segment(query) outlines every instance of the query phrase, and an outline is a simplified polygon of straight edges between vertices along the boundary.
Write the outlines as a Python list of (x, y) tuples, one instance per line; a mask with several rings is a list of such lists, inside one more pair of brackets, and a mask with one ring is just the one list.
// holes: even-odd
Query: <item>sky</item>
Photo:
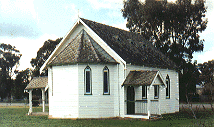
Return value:
[[(27, 68), (31, 68), (30, 61), (31, 59), (36, 57), (37, 52), (46, 40), (50, 39), (54, 40), (61, 37), (64, 37), (74, 24), (78, 17), (78, 13), (80, 17), (98, 22), (112, 26), (128, 30), (126, 27), (126, 20), (122, 16), (121, 10), (123, 7), (123, 0), (0, 0), (0, 43), (10, 44), (20, 51), (22, 55), (18, 69), (19, 70), (24, 70)], [(201, 39), (205, 39), (204, 47), (204, 51), (200, 53), (195, 53), (193, 60), (197, 60), (199, 64), (213, 59), (214, 59), (214, 37), (213, 39), (214, 33), (214, 16), (212, 16), (214, 12), (214, 0), (206, 0), (206, 6), (208, 6), (206, 18), (208, 18), (208, 27), (204, 32), (200, 34)], [(167, 0), (170, 1), (175, 1), (173, 0)]]

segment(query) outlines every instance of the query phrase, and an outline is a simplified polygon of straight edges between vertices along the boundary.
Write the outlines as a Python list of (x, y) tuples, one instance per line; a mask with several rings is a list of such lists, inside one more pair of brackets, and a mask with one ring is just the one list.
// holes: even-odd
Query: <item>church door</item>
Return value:
[(132, 86), (128, 86), (127, 91), (127, 114), (135, 114), (135, 94), (134, 87)]

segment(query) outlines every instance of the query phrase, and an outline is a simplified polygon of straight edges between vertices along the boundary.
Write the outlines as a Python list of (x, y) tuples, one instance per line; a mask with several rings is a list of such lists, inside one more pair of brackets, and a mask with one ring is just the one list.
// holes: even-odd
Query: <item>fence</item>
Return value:
[[(28, 105), (29, 104), (29, 100), (27, 98), (23, 99), (12, 99), (4, 98), (6, 99), (1, 99), (0, 102), (0, 104), (3, 103), (11, 104), (16, 105), (17, 103), (17, 106), (19, 102), (19, 105)], [(34, 98), (33, 103), (36, 102), (38, 102), (38, 104), (42, 104), (42, 99), (35, 100)], [(48, 104), (48, 99), (46, 99), (45, 102), (45, 104)]]

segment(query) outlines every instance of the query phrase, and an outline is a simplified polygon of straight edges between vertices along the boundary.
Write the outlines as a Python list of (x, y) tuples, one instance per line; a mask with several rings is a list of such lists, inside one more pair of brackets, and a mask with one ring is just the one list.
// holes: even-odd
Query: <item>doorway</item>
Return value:
[(127, 89), (127, 114), (135, 114), (135, 94), (134, 87), (132, 86), (128, 86)]

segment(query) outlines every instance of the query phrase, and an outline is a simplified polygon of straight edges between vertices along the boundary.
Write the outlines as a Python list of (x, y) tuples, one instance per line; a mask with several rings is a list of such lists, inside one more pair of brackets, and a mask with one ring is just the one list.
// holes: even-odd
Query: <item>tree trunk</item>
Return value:
[[(190, 104), (190, 102), (188, 98), (188, 94), (187, 89), (186, 90), (186, 97), (188, 106), (192, 112), (194, 118), (197, 119), (197, 118), (193, 109), (192, 108), (192, 104)], [(188, 84), (186, 84), (186, 88), (187, 88)]]

